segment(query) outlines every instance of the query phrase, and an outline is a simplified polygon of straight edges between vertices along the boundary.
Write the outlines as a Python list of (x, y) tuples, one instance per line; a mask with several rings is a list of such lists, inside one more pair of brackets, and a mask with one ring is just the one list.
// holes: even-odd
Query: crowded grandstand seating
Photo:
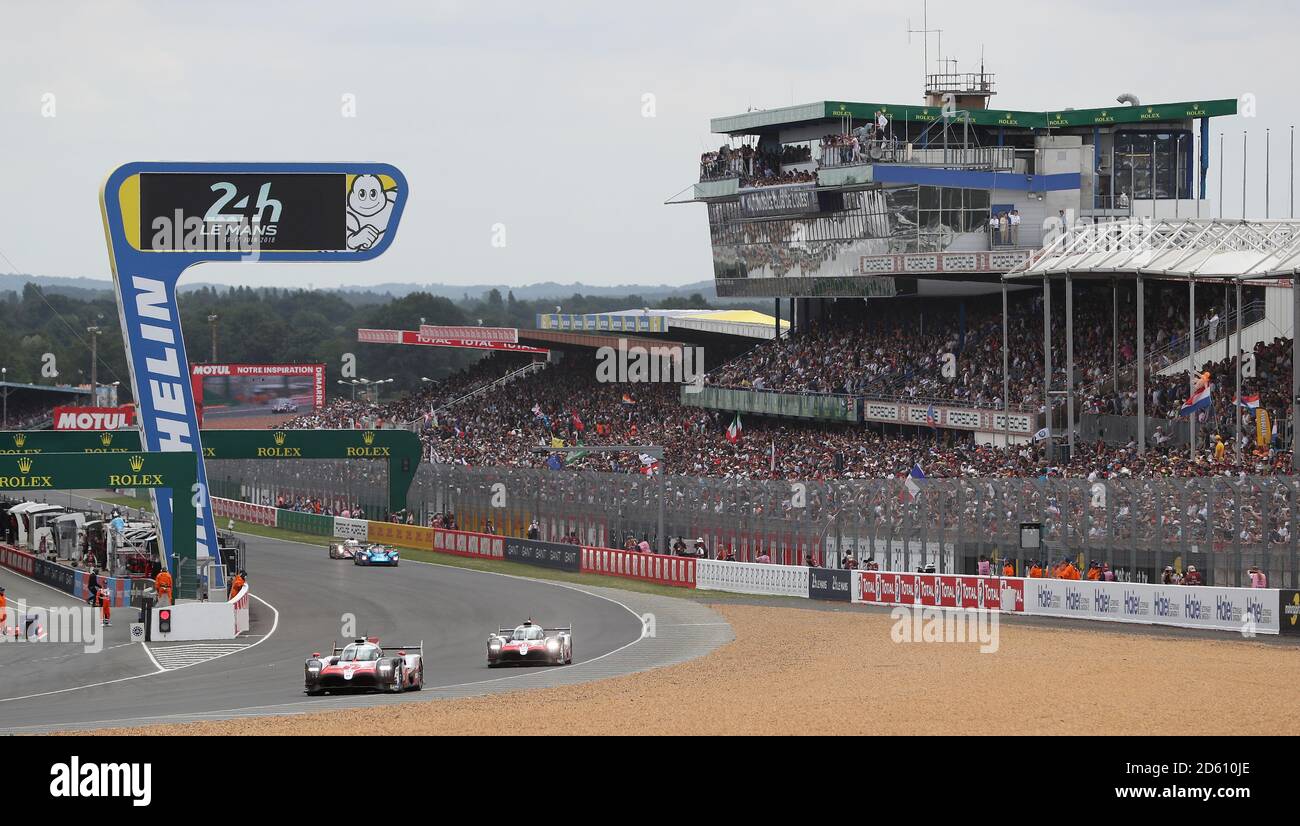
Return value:
[(525, 365), (531, 360), (530, 356), (511, 353), (494, 353), (452, 375), (445, 380), (393, 401), (377, 405), (365, 400), (337, 399), (323, 408), (295, 418), (275, 426), (302, 429), (330, 429), (364, 427), (400, 426), (424, 417), (431, 412), (483, 386), (490, 384), (511, 371)]
[[(1066, 477), (1093, 479), (1276, 473), (1286, 469), (1290, 453), (1276, 449), (1261, 455), (1247, 453), (1239, 465), (1231, 453), (1219, 461), (1190, 462), (1185, 448), (1153, 447), (1141, 458), (1134, 445), (1080, 444), (1072, 460), (1048, 467), (1036, 446), (1022, 445), (1003, 448), (977, 445), (956, 431), (920, 432), (911, 437), (884, 435), (865, 427), (752, 419), (744, 422), (741, 438), (733, 445), (724, 436), (730, 417), (719, 412), (681, 406), (677, 385), (599, 383), (591, 358), (573, 357), (449, 413), (423, 429), (421, 437), (435, 462), (468, 466), (543, 467), (551, 458), (535, 450), (558, 442), (568, 445), (632, 444), (664, 446), (668, 473), (752, 479), (896, 478), (918, 463), (929, 477)], [(593, 454), (566, 460), (567, 468), (632, 473), (645, 471), (646, 463), (639, 454)], [(412, 409), (409, 399), (371, 411), (386, 421), (396, 421), (413, 410), (428, 410), (422, 400)], [(346, 419), (351, 402), (335, 402), (344, 412), (336, 418)], [(316, 418), (335, 419), (334, 412)]]

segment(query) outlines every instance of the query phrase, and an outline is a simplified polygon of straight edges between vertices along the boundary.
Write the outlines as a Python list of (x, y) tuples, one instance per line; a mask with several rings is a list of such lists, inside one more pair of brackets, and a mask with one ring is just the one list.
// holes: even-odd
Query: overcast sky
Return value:
[[(704, 207), (662, 205), (696, 177), (699, 152), (720, 141), (707, 131), (710, 117), (817, 100), (919, 102), (923, 59), (919, 38), (906, 39), (907, 17), (919, 29), (922, 3), (659, 1), (647, 3), (422, 0), (418, 2), (5, 2), (0, 8), (0, 140), (6, 172), (0, 209), (0, 271), (110, 278), (97, 197), (107, 172), (130, 160), (385, 161), (404, 170), (413, 190), (396, 242), (381, 260), (350, 266), (206, 265), (186, 278), (226, 283), (330, 286), (387, 282), (526, 283), (548, 280), (597, 284), (688, 282), (712, 277)], [(1299, 118), (1289, 63), (1300, 13), (1290, 2), (1145, 4), (1100, 0), (992, 4), (931, 1), (929, 26), (943, 29), (943, 52), (976, 70), (981, 46), (998, 83), (997, 107), (1034, 110), (1107, 106), (1126, 90), (1151, 103), (1256, 95), (1258, 117), (1213, 120), (1211, 196), (1217, 194), (1218, 132), (1229, 133), (1227, 214), (1240, 215), (1241, 132), (1250, 129), (1251, 213), (1263, 215), (1264, 128), (1273, 128), (1273, 217), (1288, 212), (1288, 127)], [(341, 116), (343, 94), (356, 96), (356, 118)], [(42, 117), (42, 96), (54, 94), (55, 118)], [(492, 247), (492, 227), (504, 224), (506, 246)], [(654, 117), (643, 117), (643, 95), (654, 94)]]

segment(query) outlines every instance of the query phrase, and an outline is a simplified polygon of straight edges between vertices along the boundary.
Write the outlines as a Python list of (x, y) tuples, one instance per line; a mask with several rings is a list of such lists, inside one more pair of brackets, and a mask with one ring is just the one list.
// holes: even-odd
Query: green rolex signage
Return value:
[[(405, 510), (407, 495), (423, 453), (416, 433), (404, 430), (203, 430), (201, 437), (205, 459), (367, 459), (388, 461), (389, 511)], [(27, 455), (46, 453), (120, 453), (140, 450), (139, 433), (133, 430), (105, 431), (50, 431), (0, 431), (0, 458), (6, 454)], [(145, 485), (112, 485), (108, 487), (149, 487)]]
[[(1193, 118), (1233, 115), (1237, 112), (1237, 99), (1221, 99), (1206, 101), (1084, 109), (1049, 112), (1035, 112), (999, 109), (977, 109), (967, 110), (971, 123), (984, 126), (999, 126), (1021, 128), (1054, 128), (1152, 122), (1173, 122)], [(942, 109), (935, 107), (906, 106), (874, 103), (825, 102), (825, 118), (851, 118), (858, 120), (871, 120), (881, 111), (892, 121), (931, 122), (941, 117)]]
[[(173, 525), (196, 525), (195, 501), (199, 498), (197, 484), (197, 455), (192, 452), (155, 452), (127, 451), (114, 453), (33, 452), (0, 456), (0, 493), (19, 494), (53, 490), (129, 488), (159, 488), (172, 490), (175, 519)], [(187, 592), (178, 591), (178, 596), (193, 597), (196, 584), (197, 536), (195, 530), (181, 530), (178, 535), (164, 538), (164, 546), (169, 552), (169, 570), (186, 572), (180, 581)], [(63, 432), (58, 435), (87, 435)], [(41, 435), (56, 433), (44, 430)]]

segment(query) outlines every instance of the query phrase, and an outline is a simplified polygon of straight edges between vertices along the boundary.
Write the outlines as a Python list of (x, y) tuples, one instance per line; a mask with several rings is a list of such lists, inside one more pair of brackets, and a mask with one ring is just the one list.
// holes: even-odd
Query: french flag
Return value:
[(1258, 394), (1244, 394), (1238, 402), (1240, 406), (1252, 410), (1259, 408), (1259, 400), (1260, 398)]
[(1213, 383), (1208, 383), (1195, 390), (1180, 409), (1179, 414), (1180, 417), (1186, 417), (1192, 414), (1209, 408), (1211, 403), (1211, 392), (1213, 388)]
[(921, 485), (927, 479), (920, 466), (917, 462), (913, 467), (905, 480), (904, 489), (900, 493), (900, 501), (909, 501), (914, 499), (921, 491)]

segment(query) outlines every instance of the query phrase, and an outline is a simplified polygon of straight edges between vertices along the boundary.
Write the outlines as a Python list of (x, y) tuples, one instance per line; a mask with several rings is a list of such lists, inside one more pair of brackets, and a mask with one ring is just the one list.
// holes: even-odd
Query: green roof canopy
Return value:
[[(1004, 126), (1024, 129), (1055, 128), (1152, 122), (1170, 122), (1191, 118), (1233, 115), (1237, 112), (1237, 99), (1132, 106), (1118, 105), (1112, 107), (1064, 111), (1034, 112), (1001, 109), (969, 110), (971, 123), (984, 126)], [(869, 120), (882, 109), (891, 120), (928, 123), (938, 120), (942, 114), (939, 107), (874, 103), (826, 102), (792, 107), (786, 118), (774, 117), (775, 112), (753, 112), (736, 116), (717, 118), (712, 121), (712, 130), (716, 133), (750, 132), (761, 128), (812, 120), (830, 120), (848, 117), (858, 120)]]

